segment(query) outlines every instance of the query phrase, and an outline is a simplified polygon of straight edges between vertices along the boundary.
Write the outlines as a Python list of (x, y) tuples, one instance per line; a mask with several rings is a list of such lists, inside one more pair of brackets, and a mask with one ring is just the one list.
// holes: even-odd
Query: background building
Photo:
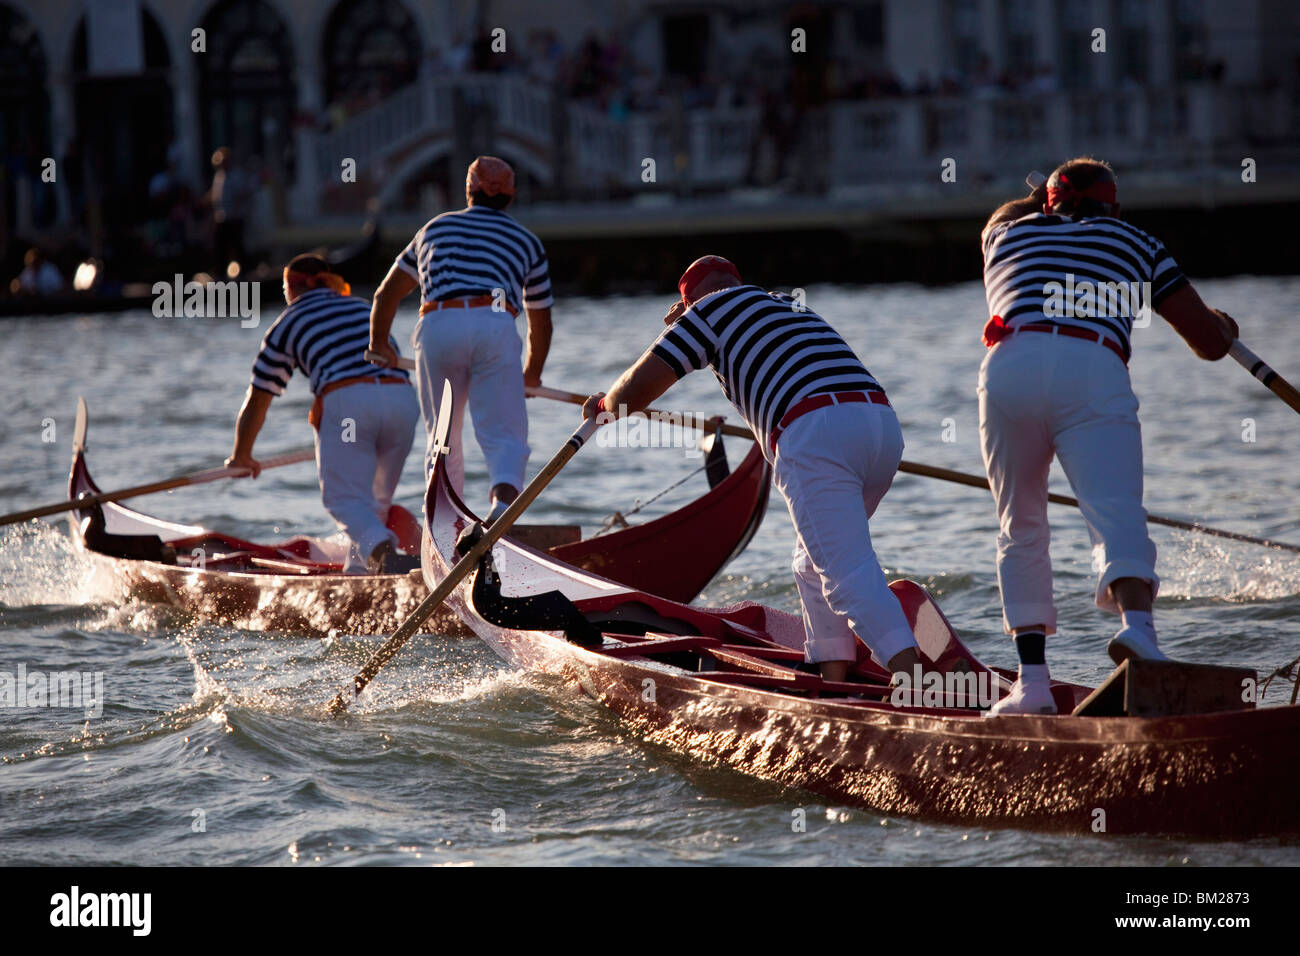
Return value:
[[(1300, 159), (1300, 5), (1288, 0), (844, 0), (825, 3), (481, 0), (0, 0), (0, 240), (9, 258), (30, 239), (74, 241), (111, 262), (183, 259), (205, 240), (211, 153), (224, 145), (255, 186), (249, 229), (262, 248), (349, 237), (372, 214), (405, 227), (459, 201), (463, 166), (478, 152), (502, 154), (520, 170), (523, 203), (537, 226), (588, 237), (681, 214), (686, 202), (747, 230), (760, 217), (922, 216), (929, 202), (948, 210), (985, 208), (989, 196), (1017, 187), (1029, 167), (1049, 168), (1072, 153), (1089, 152), (1111, 159), (1125, 180), (1182, 204), (1192, 187), (1210, 204), (1298, 198)], [(1247, 158), (1265, 171), (1254, 194), (1225, 195)], [(55, 183), (41, 177), (47, 158), (58, 163)]]

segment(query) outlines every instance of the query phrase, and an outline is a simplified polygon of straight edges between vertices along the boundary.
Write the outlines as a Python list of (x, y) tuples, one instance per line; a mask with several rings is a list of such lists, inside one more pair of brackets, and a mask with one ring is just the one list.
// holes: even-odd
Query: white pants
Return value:
[(1137, 399), (1132, 390), (1127, 370), (1117, 356), (1099, 343), (1035, 332), (1014, 335), (989, 351), (981, 367), (979, 383), (980, 426), (983, 456), (999, 517), (997, 564), (1006, 630), (1040, 624), (1055, 632), (1057, 617), (1053, 601), (1047, 506), (1049, 468), (1054, 454), (1058, 457), (1081, 507), (1094, 549), (1094, 562), (1099, 574), (1094, 601), (1102, 609), (1118, 611), (1108, 586), (1120, 577), (1145, 579), (1157, 590), (1156, 549), (1148, 534), (1143, 499), (1142, 451)]
[(381, 542), (388, 539), (396, 547), (397, 539), (385, 524), (402, 469), (412, 445), (420, 407), (412, 387), (403, 384), (357, 384), (332, 391), (323, 398), (321, 421), (316, 433), (316, 453), (323, 505), (352, 541), (344, 571), (351, 573), (364, 572), (366, 559)]
[(411, 339), (417, 366), (417, 384), (428, 437), (426, 456), (426, 480), (434, 464), (433, 445), (444, 381), (450, 381), (453, 392), (453, 412), (449, 434), (448, 475), (456, 491), (463, 496), (464, 458), (461, 437), (466, 406), (471, 407), (475, 434), (487, 463), (490, 487), (504, 483), (522, 491), (529, 450), (521, 354), (523, 345), (511, 314), (486, 307), (474, 309), (450, 309), (427, 312), (418, 322)]
[(855, 633), (862, 638), (882, 665), (900, 651), (916, 646), (913, 632), (885, 578), (872, 546), (868, 521), (891, 484), (903, 452), (903, 440), (895, 412), (888, 406), (857, 403), (832, 406), (805, 414), (793, 422), (778, 438), (773, 479), (788, 505), (797, 536), (792, 563), (802, 605), (806, 637), (805, 656), (808, 661), (857, 660)]

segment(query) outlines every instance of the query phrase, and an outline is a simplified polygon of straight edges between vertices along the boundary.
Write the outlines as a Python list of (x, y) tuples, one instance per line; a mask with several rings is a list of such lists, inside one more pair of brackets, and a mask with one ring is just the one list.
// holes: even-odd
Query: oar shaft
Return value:
[[(584, 421), (549, 462), (520, 493), (503, 514), (489, 525), (480, 539), (450, 570), (448, 574), (417, 607), (398, 629), (372, 656), (354, 677), (350, 699), (355, 700), (379, 671), (400, 649), (428, 618), (446, 599), (540, 494), (549, 483), (595, 432), (598, 426), (594, 418)], [(328, 709), (332, 715), (340, 715), (350, 703), (347, 691), (341, 691), (329, 702)]]
[[(1296, 545), (1219, 529), (1181, 520), (1158, 515), (1148, 514), (1147, 521), (1151, 523), (1264, 546), (1300, 553), (1300, 546)], [(988, 490), (989, 486), (986, 478), (936, 467), (905, 461), (899, 464), (899, 471), (934, 478)], [(1048, 500), (1053, 503), (1079, 508), (1080, 504), (1076, 497), (1049, 492)]]
[[(647, 408), (635, 414), (658, 417), (683, 426), (703, 430), (707, 427), (707, 417), (699, 415), (671, 412), (653, 408)], [(589, 396), (545, 387), (529, 387), (525, 390), (528, 397), (539, 397), (575, 405), (583, 405)], [(722, 434), (754, 440), (753, 432), (746, 427), (723, 423), (719, 426)]]
[[(97, 494), (0, 516), (0, 526), (48, 516), (71, 510), (78, 510), (124, 499), (227, 478), (240, 477), (249, 474), (246, 468), (220, 467), (155, 482)], [(314, 459), (314, 449), (303, 449), (298, 451), (275, 456), (260, 461), (263, 470)]]
[[(1148, 513), (1147, 522), (1234, 540), (1300, 553), (1300, 546), (1214, 528)], [(989, 491), (989, 483), (985, 477), (903, 460), (899, 463), (898, 471), (943, 480)], [(533, 396), (551, 399), (572, 404), (583, 404), (588, 396), (547, 388), (529, 388), (526, 393)], [(696, 416), (686, 417), (653, 409), (645, 409), (646, 414), (670, 416), (685, 425), (702, 429), (704, 420)], [(721, 426), (722, 433), (753, 440), (754, 436), (748, 428), (725, 424)], [(1078, 498), (1049, 492), (1048, 500), (1053, 503), (1080, 508)], [(1269, 387), (1277, 391), (1278, 382), (1295, 395), (1294, 389), (1269, 369), (1271, 377)], [(1233, 347), (1254, 361), (1259, 360), (1237, 341)], [(1234, 351), (1234, 358), (1246, 365), (1243, 357)], [(1300, 405), (1293, 405), (1299, 412)], [(1300, 403), (1300, 395), (1295, 396)]]
[(1241, 342), (1238, 338), (1232, 344), (1228, 353), (1232, 358), (1294, 410), (1300, 413), (1300, 392)]

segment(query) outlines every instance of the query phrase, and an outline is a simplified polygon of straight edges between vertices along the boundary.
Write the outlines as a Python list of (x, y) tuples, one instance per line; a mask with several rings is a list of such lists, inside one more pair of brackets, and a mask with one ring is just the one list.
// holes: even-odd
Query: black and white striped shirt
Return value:
[[(1099, 332), (1120, 344), (1126, 357), (1131, 354), (1130, 337), (1134, 318), (1159, 305), (1188, 281), (1161, 242), (1132, 225), (1110, 217), (1085, 218), (1075, 221), (1062, 216), (1037, 213), (993, 225), (983, 234), (984, 276), (989, 313), (1011, 328), (1031, 323), (1077, 326)], [(1149, 282), (1149, 302), (1142, 285)]]
[(816, 394), (846, 391), (884, 391), (852, 350), (824, 319), (808, 309), (798, 309), (790, 297), (748, 285), (726, 289), (700, 299), (659, 336), (651, 348), (654, 355), (670, 366), (679, 379), (693, 370), (711, 367), (728, 398), (760, 440), (761, 447), (768, 450), (771, 431), (795, 403)]
[[(364, 360), (364, 352), (369, 345), (370, 305), (365, 299), (340, 295), (332, 289), (320, 288), (301, 293), (280, 315), (266, 332), (252, 371), (251, 386), (276, 395), (282, 395), (295, 369), (300, 370), (309, 377), (312, 392), (318, 394), (324, 385), (347, 378), (380, 374), (410, 378), (405, 371), (396, 368), (382, 369)], [(397, 349), (396, 340), (390, 336), (390, 343)]]
[(469, 296), (491, 295), (498, 287), (516, 308), (542, 309), (553, 304), (546, 254), (540, 239), (506, 213), (483, 206), (470, 206), (464, 209), (441, 214), (422, 227), (398, 258), (397, 265), (420, 283), (422, 303)]

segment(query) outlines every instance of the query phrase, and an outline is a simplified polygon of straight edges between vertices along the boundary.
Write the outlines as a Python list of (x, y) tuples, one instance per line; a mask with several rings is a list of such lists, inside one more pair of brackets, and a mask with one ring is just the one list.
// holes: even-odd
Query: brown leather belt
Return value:
[(1041, 332), (1088, 340), (1094, 342), (1098, 342), (1116, 354), (1127, 367), (1128, 361), (1121, 346), (1113, 340), (1096, 331), (1071, 326), (1031, 323), (1014, 328), (1006, 337), (1023, 332)]
[(309, 412), (309, 422), (314, 428), (318, 428), (322, 418), (324, 397), (332, 392), (351, 385), (360, 384), (409, 384), (409, 380), (404, 377), (378, 374), (374, 375), (358, 376), (334, 381), (327, 384), (317, 393), (315, 400)]
[(777, 440), (783, 431), (796, 420), (809, 412), (833, 405), (855, 403), (870, 403), (891, 406), (883, 391), (858, 392), (823, 393), (805, 398), (791, 407), (772, 431), (769, 440), (769, 448), (775, 453)]
[[(485, 294), (486, 295), (461, 297), (425, 302), (420, 306), (419, 314), (423, 316), (431, 311), (452, 308), (460, 308), (465, 309), (491, 307), (497, 301), (493, 295)], [(517, 316), (520, 311), (507, 300), (503, 300), (505, 308), (512, 316)]]

